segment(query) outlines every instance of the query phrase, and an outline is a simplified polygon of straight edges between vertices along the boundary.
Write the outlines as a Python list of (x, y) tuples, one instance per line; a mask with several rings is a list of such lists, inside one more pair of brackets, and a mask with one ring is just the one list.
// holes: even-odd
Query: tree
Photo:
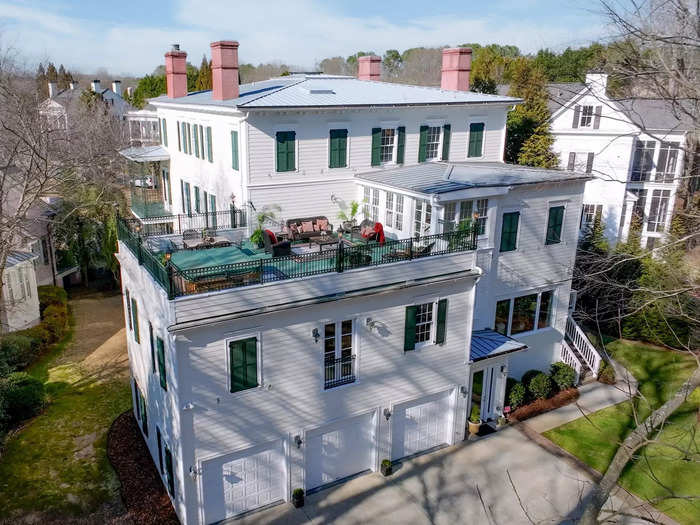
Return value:
[(212, 74), (211, 63), (207, 59), (205, 55), (203, 55), (196, 82), (195, 89), (196, 91), (211, 90), (212, 88)]
[(42, 63), (39, 63), (35, 77), (36, 87), (36, 91), (40, 100), (45, 100), (48, 96), (48, 80), (45, 69)]
[(401, 54), (395, 49), (390, 49), (385, 52), (382, 60), (383, 64), (384, 72), (387, 78), (391, 80), (396, 78), (401, 74), (402, 61)]
[(49, 82), (58, 82), (58, 73), (53, 63), (49, 61), (46, 72), (47, 80)]
[(147, 99), (156, 97), (165, 94), (167, 90), (165, 75), (146, 75), (140, 79), (133, 93), (133, 105), (138, 108), (142, 108), (145, 104)]

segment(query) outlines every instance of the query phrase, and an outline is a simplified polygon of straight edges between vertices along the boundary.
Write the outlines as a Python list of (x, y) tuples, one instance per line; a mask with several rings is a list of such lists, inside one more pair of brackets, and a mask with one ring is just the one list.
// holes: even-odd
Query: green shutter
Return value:
[(336, 129), (330, 130), (329, 151), (329, 168), (339, 168), (347, 166), (347, 129)]
[(516, 249), (517, 241), (517, 235), (520, 212), (511, 212), (509, 213), (504, 213), (503, 218), (501, 235), (500, 250), (501, 252), (512, 251)]
[(140, 405), (140, 411), (142, 426), (142, 430), (145, 436), (148, 437), (148, 424), (146, 404), (145, 399), (139, 388), (138, 394)]
[(231, 342), (229, 347), (230, 353), (230, 369), (231, 383), (230, 390), (232, 393), (244, 390), (258, 386), (257, 369), (257, 338), (250, 338), (242, 340)]
[(162, 436), (160, 430), (158, 426), (156, 426), (157, 445), (158, 451), (159, 470), (161, 474), (162, 474), (164, 470), (163, 465), (163, 459), (162, 440)]
[(181, 195), (182, 209), (182, 213), (186, 213), (186, 205), (184, 187), (184, 181), (180, 179), (181, 185)]
[(238, 131), (231, 131), (232, 157), (232, 168), (235, 170), (239, 170), (239, 156), (238, 135)]
[(442, 161), (449, 161), (449, 153), (451, 134), (451, 125), (446, 123), (443, 127), (443, 134), (442, 157)]
[(426, 161), (427, 153), (427, 138), (429, 126), (425, 125), (420, 126), (419, 138), (418, 161), (420, 163)]
[(166, 148), (168, 146), (167, 127), (166, 119), (162, 119), (162, 136), (163, 144)]
[(127, 318), (128, 322), (129, 330), (132, 330), (133, 328), (131, 309), (131, 303), (130, 294), (128, 289), (125, 290), (125, 294), (127, 309)]
[(559, 243), (561, 240), (561, 233), (563, 224), (564, 206), (557, 206), (549, 209), (548, 224), (547, 228), (546, 243), (547, 245)]
[(468, 157), (481, 157), (482, 155), (483, 143), (484, 123), (471, 123), (469, 130), (469, 136)]
[(178, 121), (176, 121), (176, 125), (178, 136), (178, 151), (182, 151), (182, 142), (180, 126), (180, 122)]
[(191, 155), (193, 150), (192, 149), (191, 125), (188, 122), (186, 126), (187, 130), (187, 153)]
[(186, 154), (188, 153), (187, 142), (187, 130), (186, 123), (182, 122), (180, 126), (181, 130), (182, 142), (182, 151)]
[(381, 163), (381, 128), (373, 128), (372, 131), (371, 159), (371, 166), (379, 166)]
[(169, 448), (166, 445), (165, 450), (165, 463), (167, 486), (170, 495), (174, 497), (174, 479), (173, 464), (172, 455)]
[(404, 333), (404, 351), (411, 351), (415, 349), (416, 337), (416, 326), (417, 306), (406, 306), (405, 328)]
[(447, 299), (441, 299), (438, 303), (437, 323), (436, 336), (436, 344), (441, 344), (445, 343), (446, 329)]
[(209, 125), (207, 128), (206, 126), (207, 148), (207, 158), (210, 163), (213, 163), (213, 157), (212, 134), (212, 129)]
[(148, 325), (149, 327), (149, 339), (151, 355), (152, 371), (154, 374), (156, 369), (155, 352), (155, 347), (153, 327), (151, 322), (149, 321)]
[(276, 136), (277, 146), (277, 172), (295, 171), (295, 131), (288, 131), (286, 132), (277, 132)]
[(157, 355), (158, 365), (160, 384), (163, 389), (167, 391), (167, 382), (166, 369), (165, 358), (164, 341), (158, 336), (156, 340), (157, 348)]
[(405, 127), (401, 125), (398, 129), (397, 155), (397, 164), (403, 164), (405, 157)]
[(199, 133), (198, 131), (199, 127), (196, 123), (193, 127), (194, 127), (194, 147), (195, 155), (198, 159), (200, 156)]
[(140, 343), (139, 323), (138, 318), (138, 309), (136, 300), (132, 297), (132, 306), (133, 326), (134, 338), (137, 343)]
[(195, 186), (194, 187), (194, 194), (195, 206), (195, 210), (198, 214), (200, 211), (200, 192), (199, 187)]

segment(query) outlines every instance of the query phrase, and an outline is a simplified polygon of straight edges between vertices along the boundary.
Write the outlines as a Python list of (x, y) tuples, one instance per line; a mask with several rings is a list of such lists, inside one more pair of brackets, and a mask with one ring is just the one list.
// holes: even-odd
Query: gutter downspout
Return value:
[(52, 233), (51, 228), (51, 223), (48, 223), (47, 226), (48, 245), (49, 257), (49, 261), (51, 266), (52, 278), (53, 286), (57, 286), (57, 278), (55, 262), (54, 251), (54, 246)]

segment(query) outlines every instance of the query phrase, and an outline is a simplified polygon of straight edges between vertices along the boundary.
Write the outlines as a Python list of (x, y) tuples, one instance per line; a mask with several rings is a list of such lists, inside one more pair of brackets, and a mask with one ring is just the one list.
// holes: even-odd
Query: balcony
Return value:
[(328, 390), (346, 384), (354, 383), (356, 379), (355, 374), (355, 370), (356, 356), (352, 355), (335, 359), (333, 358), (326, 358), (324, 364), (324, 389)]

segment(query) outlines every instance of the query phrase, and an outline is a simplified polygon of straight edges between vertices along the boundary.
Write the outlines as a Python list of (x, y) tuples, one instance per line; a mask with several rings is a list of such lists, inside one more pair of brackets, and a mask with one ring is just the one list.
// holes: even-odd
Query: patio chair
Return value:
[(394, 250), (383, 255), (381, 259), (391, 261), (405, 260), (413, 258), (418, 258), (429, 255), (435, 245), (435, 241), (413, 250), (412, 252), (408, 250), (410, 249)]
[(201, 243), (202, 235), (200, 231), (195, 229), (187, 229), (182, 232), (182, 238), (185, 248), (191, 248), (196, 246)]
[(264, 239), (265, 251), (267, 253), (271, 253), (273, 257), (277, 257), (291, 255), (291, 241), (284, 241), (278, 242), (274, 233), (269, 230), (264, 230), (263, 241)]

